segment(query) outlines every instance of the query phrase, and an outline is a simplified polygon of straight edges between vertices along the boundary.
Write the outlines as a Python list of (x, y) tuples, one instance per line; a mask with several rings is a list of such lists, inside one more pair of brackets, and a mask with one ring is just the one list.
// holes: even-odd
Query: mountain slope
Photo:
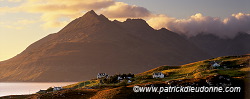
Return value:
[(192, 37), (189, 38), (189, 41), (196, 45), (198, 47), (206, 52), (210, 55), (214, 57), (224, 56), (233, 55), (241, 55), (250, 53), (250, 46), (248, 42), (250, 42), (250, 35), (246, 33), (238, 33), (238, 34), (235, 38), (227, 39), (223, 39), (219, 37), (209, 34), (200, 34), (196, 36)]
[(154, 67), (155, 66), (168, 64), (169, 65), (177, 65), (195, 61), (207, 58), (210, 56), (201, 50), (184, 38), (172, 32), (165, 29), (157, 30), (152, 29), (143, 19), (129, 19), (124, 22), (110, 21), (103, 15), (98, 15), (93, 11), (89, 11), (83, 16), (74, 20), (57, 33), (51, 34), (32, 44), (25, 50), (14, 58), (0, 63), (0, 81), (79, 81), (94, 78), (98, 72), (105, 72), (109, 74), (128, 72), (137, 73)]

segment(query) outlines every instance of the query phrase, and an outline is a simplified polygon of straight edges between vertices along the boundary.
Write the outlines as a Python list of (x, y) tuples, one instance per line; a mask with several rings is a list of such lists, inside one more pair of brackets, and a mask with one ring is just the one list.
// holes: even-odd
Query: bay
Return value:
[(59, 87), (69, 85), (77, 82), (0, 82), (0, 97), (4, 96), (13, 95), (21, 95), (32, 94), (38, 92), (40, 89), (45, 90), (50, 87)]

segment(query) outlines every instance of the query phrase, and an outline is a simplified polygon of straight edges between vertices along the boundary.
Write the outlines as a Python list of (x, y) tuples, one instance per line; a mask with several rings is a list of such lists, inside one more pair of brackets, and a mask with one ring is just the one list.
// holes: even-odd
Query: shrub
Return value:
[(127, 82), (129, 81), (125, 79), (126, 80), (124, 80), (117, 85), (120, 86), (127, 86), (129, 84)]
[(49, 92), (53, 91), (53, 88), (51, 87), (50, 86), (47, 90), (47, 92)]

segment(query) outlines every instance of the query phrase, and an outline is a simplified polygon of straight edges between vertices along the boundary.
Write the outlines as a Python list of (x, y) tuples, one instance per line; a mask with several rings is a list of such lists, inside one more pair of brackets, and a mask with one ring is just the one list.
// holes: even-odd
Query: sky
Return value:
[(93, 9), (99, 14), (103, 14), (107, 17), (112, 20), (116, 19), (122, 21), (126, 20), (126, 18), (141, 18), (146, 20), (150, 26), (156, 29), (159, 29), (163, 27), (175, 32), (189, 36), (194, 36), (202, 32), (213, 34), (222, 38), (233, 38), (239, 32), (243, 32), (250, 33), (250, 0), (94, 0), (96, 1), (90, 0), (0, 0), (0, 61), (6, 60), (20, 53), (31, 44), (40, 39), (52, 33), (56, 33), (72, 20), (81, 16), (88, 11)]

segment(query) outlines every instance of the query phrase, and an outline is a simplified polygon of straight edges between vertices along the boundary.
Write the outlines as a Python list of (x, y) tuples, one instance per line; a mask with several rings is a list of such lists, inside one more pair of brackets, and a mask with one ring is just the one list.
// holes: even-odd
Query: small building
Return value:
[(211, 65), (214, 67), (220, 67), (220, 64), (216, 62), (213, 64)]
[(157, 73), (153, 73), (152, 77), (153, 75), (153, 78), (164, 78), (164, 74), (161, 72), (155, 72)]
[(119, 81), (124, 79), (120, 76), (118, 76), (117, 79)]
[(129, 80), (128, 81), (127, 83), (131, 83), (133, 81)]
[(221, 65), (222, 61), (212, 61), (210, 62), (211, 68), (211, 69), (219, 67), (221, 67)]
[(134, 77), (127, 77), (127, 79), (132, 79)]
[(55, 87), (54, 86), (53, 91), (59, 91), (63, 89), (62, 87)]
[(107, 77), (110, 76), (105, 73), (98, 73), (97, 75), (97, 79), (105, 78), (109, 78)]

